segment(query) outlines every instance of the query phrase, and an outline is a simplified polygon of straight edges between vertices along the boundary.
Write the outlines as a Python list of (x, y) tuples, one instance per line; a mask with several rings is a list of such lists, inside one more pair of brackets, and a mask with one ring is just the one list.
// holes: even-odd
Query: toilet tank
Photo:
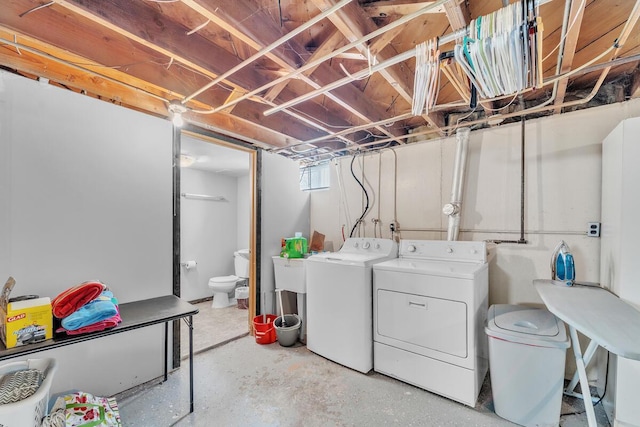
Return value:
[(249, 277), (249, 249), (241, 249), (234, 253), (234, 259), (235, 275), (239, 277), (245, 278)]

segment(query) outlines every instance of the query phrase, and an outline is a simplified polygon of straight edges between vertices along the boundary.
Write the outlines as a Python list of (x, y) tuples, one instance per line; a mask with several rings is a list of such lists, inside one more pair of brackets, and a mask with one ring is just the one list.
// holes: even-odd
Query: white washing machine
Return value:
[(488, 369), (487, 339), (483, 331), (488, 309), (488, 255), (486, 242), (402, 240), (400, 244), (400, 258), (373, 265), (374, 293), (374, 370), (381, 373), (473, 407)]
[(396, 242), (388, 239), (368, 238), (351, 238), (346, 240), (340, 251), (314, 255), (308, 258), (306, 264), (307, 290), (307, 348), (317, 354), (355, 370), (365, 373), (370, 371), (373, 367), (372, 310), (372, 266), (376, 263), (397, 257), (398, 247)]

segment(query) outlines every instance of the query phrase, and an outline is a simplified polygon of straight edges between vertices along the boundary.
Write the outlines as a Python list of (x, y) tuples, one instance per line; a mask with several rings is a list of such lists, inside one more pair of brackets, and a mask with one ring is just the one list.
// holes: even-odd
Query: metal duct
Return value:
[(442, 209), (443, 213), (449, 217), (448, 223), (447, 236), (447, 241), (454, 241), (458, 239), (460, 224), (461, 209), (467, 159), (468, 148), (470, 129), (466, 127), (457, 130), (456, 135), (456, 155), (454, 164), (452, 188), (451, 192), (450, 203), (446, 204)]

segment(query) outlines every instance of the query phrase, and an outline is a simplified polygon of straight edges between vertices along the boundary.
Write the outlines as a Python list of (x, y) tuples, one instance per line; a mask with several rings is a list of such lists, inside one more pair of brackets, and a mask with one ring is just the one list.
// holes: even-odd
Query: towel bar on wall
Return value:
[(229, 201), (223, 196), (215, 196), (196, 194), (188, 193), (184, 193), (184, 192), (180, 195), (185, 198), (202, 200), (219, 201)]

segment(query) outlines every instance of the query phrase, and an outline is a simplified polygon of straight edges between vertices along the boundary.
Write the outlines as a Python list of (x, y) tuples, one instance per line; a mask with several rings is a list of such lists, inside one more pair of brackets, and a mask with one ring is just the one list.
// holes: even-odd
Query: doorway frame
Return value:
[[(181, 190), (180, 167), (181, 137), (185, 134), (205, 142), (249, 153), (250, 167), (250, 235), (249, 248), (250, 252), (249, 281), (249, 305), (247, 321), (249, 333), (254, 336), (252, 319), (257, 315), (257, 309), (260, 305), (259, 296), (260, 270), (259, 266), (260, 254), (260, 199), (261, 152), (259, 147), (226, 136), (187, 125), (183, 128), (173, 127), (172, 164), (173, 176), (173, 295), (180, 297), (181, 291), (180, 275), (181, 271), (180, 266), (181, 255), (180, 250), (181, 239), (180, 230), (180, 196)], [(175, 320), (172, 327), (173, 343), (172, 369), (180, 367), (180, 320)]]

